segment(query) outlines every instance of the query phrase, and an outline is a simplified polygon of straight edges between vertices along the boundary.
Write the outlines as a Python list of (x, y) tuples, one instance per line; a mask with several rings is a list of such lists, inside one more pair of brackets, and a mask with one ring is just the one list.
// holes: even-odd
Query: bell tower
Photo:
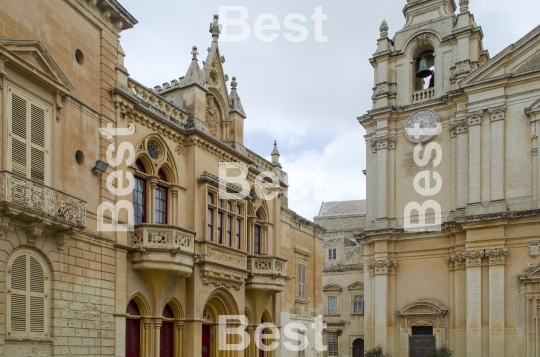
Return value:
[(385, 20), (381, 23), (377, 50), (370, 61), (375, 71), (374, 78), (373, 109), (389, 106), (404, 106), (439, 99), (458, 87), (456, 83), (488, 60), (488, 55), (482, 45), (483, 32), (474, 20), (474, 16), (469, 12), (469, 0), (460, 0), (459, 14), (456, 4), (453, 0), (408, 0), (403, 10), (406, 21), (404, 27), (395, 34), (394, 38), (388, 38), (389, 26)]

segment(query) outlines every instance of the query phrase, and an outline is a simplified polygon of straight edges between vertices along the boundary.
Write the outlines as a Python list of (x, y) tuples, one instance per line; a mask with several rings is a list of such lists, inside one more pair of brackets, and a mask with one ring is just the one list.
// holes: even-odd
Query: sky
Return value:
[[(249, 0), (120, 0), (122, 4), (139, 22), (134, 28), (121, 33), (121, 43), (127, 57), (125, 63), (131, 77), (150, 88), (184, 76), (190, 64), (192, 45), (198, 46), (201, 67), (211, 41), (209, 26), (213, 15), (230, 6), (241, 6), (251, 33), (241, 41), (230, 41), (234, 35), (241, 35), (240, 27), (226, 26), (219, 43), (220, 51), (225, 58), (224, 68), (229, 77), (237, 76), (239, 95), (246, 113), (244, 145), (269, 160), (276, 139), (283, 168), (289, 175), (289, 208), (310, 219), (317, 215), (322, 202), (363, 199), (365, 195), (365, 151), (364, 130), (355, 118), (372, 109), (373, 70), (368, 60), (375, 51), (381, 22), (387, 20), (390, 38), (406, 23), (402, 11), (406, 0), (347, 1), (325, 0), (277, 0), (271, 1)], [(469, 9), (484, 32), (484, 48), (488, 49), (491, 57), (518, 40), (539, 24), (540, 0), (470, 0)], [(277, 32), (277, 38), (269, 43), (257, 37), (256, 23), (265, 17), (273, 17), (279, 24), (279, 30), (263, 32), (263, 36)], [(297, 25), (305, 18), (302, 42), (298, 41), (300, 32), (288, 30), (285, 25), (292, 17)], [(312, 20), (317, 11), (327, 16), (325, 20)], [(231, 19), (238, 17), (241, 13), (229, 11), (226, 16)], [(296, 37), (296, 42), (291, 42), (289, 34)], [(271, 19), (261, 23), (269, 24)]]

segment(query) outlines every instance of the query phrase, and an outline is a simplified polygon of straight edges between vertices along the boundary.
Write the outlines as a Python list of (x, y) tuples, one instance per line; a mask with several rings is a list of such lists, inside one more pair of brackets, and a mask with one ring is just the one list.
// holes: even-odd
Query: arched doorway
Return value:
[[(233, 296), (226, 289), (218, 288), (211, 293), (204, 306), (203, 312), (203, 316), (204, 321), (202, 325), (201, 354), (202, 357), (219, 357), (228, 355), (229, 351), (220, 351), (218, 348), (218, 340), (219, 336), (218, 329), (218, 317), (223, 316), (238, 315), (238, 308)], [(235, 337), (229, 335), (224, 343), (233, 344), (238, 342)]]
[(359, 338), (353, 341), (353, 357), (363, 357), (364, 355), (364, 340)]
[(425, 357), (430, 351), (436, 347), (436, 342), (435, 338), (433, 334), (433, 326), (413, 326), (412, 329), (412, 335), (410, 339), (410, 357)]
[(140, 318), (140, 311), (138, 306), (136, 302), (132, 299), (129, 303), (125, 312), (129, 315), (126, 319), (126, 357), (140, 357), (140, 350), (141, 352), (140, 343), (141, 339)]
[[(162, 315), (165, 319), (163, 320), (160, 332), (160, 357), (174, 357), (174, 319), (174, 315), (172, 307), (168, 303), (164, 309)], [(168, 318), (170, 320), (164, 320)]]

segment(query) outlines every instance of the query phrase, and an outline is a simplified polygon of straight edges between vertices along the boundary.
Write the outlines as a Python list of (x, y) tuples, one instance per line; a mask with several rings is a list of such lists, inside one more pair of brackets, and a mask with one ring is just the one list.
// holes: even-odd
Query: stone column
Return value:
[(246, 330), (250, 338), (250, 343), (247, 347), (247, 351), (246, 356), (248, 357), (252, 356), (256, 356), (256, 345), (254, 339), (254, 332), (256, 327), (250, 326), (246, 328)]
[(505, 267), (506, 257), (509, 250), (505, 247), (496, 249), (489, 249), (485, 251), (488, 258), (489, 268), (489, 357), (505, 357), (505, 352), (505, 289), (504, 279), (505, 277)]
[(254, 254), (253, 238), (254, 238), (255, 223), (257, 222), (257, 218), (253, 217), (249, 218), (248, 219), (248, 224), (249, 228), (247, 237), (247, 252), (250, 254)]
[(155, 221), (155, 190), (157, 186), (157, 183), (159, 178), (157, 176), (153, 176), (148, 179), (148, 181), (150, 188), (149, 192), (147, 193), (148, 201), (146, 206), (147, 214), (147, 223), (154, 223)]
[(154, 357), (160, 357), (160, 333), (162, 324), (162, 320), (155, 320), (154, 323)]
[(373, 279), (370, 273), (370, 267), (366, 260), (366, 256), (364, 256), (364, 293), (365, 297), (364, 302), (364, 333), (365, 349), (367, 350), (375, 347), (373, 333), (374, 323), (372, 311), (372, 306), (374, 303), (374, 297), (371, 283)]
[(483, 250), (477, 251), (467, 251), (463, 253), (466, 260), (466, 332), (466, 356), (481, 356), (482, 347), (481, 330), (481, 265), (484, 254)]
[(151, 335), (150, 330), (151, 325), (151, 321), (147, 319), (143, 319), (142, 321), (143, 325), (143, 329), (141, 339), (141, 350), (144, 354), (146, 356), (151, 356), (150, 349), (151, 340), (150, 342)]
[(183, 330), (184, 326), (182, 322), (176, 322), (176, 333), (174, 345), (174, 355), (177, 357), (183, 357), (183, 347), (184, 343), (183, 338)]
[(505, 129), (506, 105), (500, 105), (502, 106), (493, 107), (488, 109), (491, 120), (491, 163), (490, 167), (491, 171), (491, 201), (500, 201), (505, 199), (505, 188), (504, 184), (505, 168)]
[(373, 138), (371, 143), (373, 152), (376, 153), (377, 171), (377, 212), (376, 219), (388, 218), (388, 184), (392, 179), (388, 173), (389, 150), (395, 149), (396, 136), (387, 136), (375, 137)]
[(452, 131), (455, 131), (455, 135), (457, 136), (456, 161), (456, 184), (457, 208), (465, 208), (468, 202), (469, 182), (469, 145), (468, 130), (469, 128), (465, 119), (463, 119), (456, 122), (452, 127)]
[(468, 204), (474, 204), (481, 203), (481, 157), (481, 130), (482, 118), (484, 110), (478, 110), (478, 111), (467, 113), (467, 123), (469, 127), (469, 163), (469, 195)]
[(170, 190), (171, 194), (171, 205), (170, 214), (171, 216), (169, 222), (173, 225), (179, 225), (178, 220), (178, 213), (179, 215), (178, 208), (178, 188), (173, 186)]

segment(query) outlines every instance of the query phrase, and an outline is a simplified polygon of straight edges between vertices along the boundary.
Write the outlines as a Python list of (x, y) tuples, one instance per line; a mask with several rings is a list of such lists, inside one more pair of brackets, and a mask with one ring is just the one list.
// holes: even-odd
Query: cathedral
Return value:
[[(1, 135), (0, 166), (0, 356), (13, 357), (47, 356), (196, 357), (316, 356), (316, 335), (312, 327), (321, 307), (322, 228), (288, 209), (288, 178), (279, 161), (280, 154), (275, 144), (269, 143), (268, 160), (244, 146), (244, 123), (248, 116), (240, 100), (241, 81), (224, 73), (225, 59), (219, 48), (219, 17), (211, 18), (208, 55), (202, 59), (196, 46), (185, 50), (192, 63), (175, 80), (149, 88), (129, 76), (119, 34), (137, 25), (137, 21), (117, 0), (72, 0), (26, 1), (0, 0), (0, 109)], [(284, 327), (293, 325), (301, 339), (289, 341), (299, 352), (284, 348), (284, 344), (268, 349), (270, 336), (288, 342)], [(223, 178), (243, 174), (246, 185), (240, 186)], [(241, 334), (221, 333), (229, 330), (245, 332)], [(301, 345), (302, 338), (310, 341), (309, 345)]]

